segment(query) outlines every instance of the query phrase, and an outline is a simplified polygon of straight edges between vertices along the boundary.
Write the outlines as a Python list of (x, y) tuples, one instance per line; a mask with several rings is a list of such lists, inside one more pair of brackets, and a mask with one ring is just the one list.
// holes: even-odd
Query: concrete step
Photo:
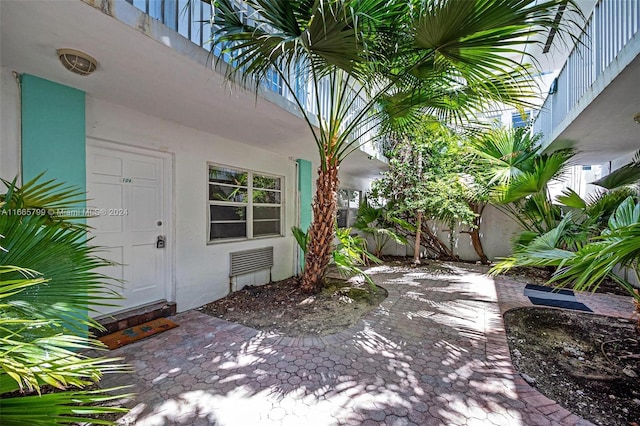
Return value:
[(90, 332), (97, 337), (99, 337), (141, 324), (158, 318), (171, 316), (176, 314), (176, 302), (167, 302), (165, 299), (160, 301), (140, 306), (135, 308), (96, 318), (96, 321), (106, 329), (102, 330), (91, 329)]

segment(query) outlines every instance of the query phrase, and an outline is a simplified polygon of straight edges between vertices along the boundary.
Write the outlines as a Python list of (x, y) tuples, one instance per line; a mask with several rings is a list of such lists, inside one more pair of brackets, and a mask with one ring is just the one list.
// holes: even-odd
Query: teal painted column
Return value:
[[(31, 75), (25, 74), (21, 77), (22, 131), (22, 177), (24, 183), (45, 171), (44, 180), (55, 179), (76, 187), (86, 192), (86, 143), (85, 92)], [(84, 209), (84, 205), (78, 207)]]
[[(43, 180), (55, 180), (77, 188), (86, 193), (86, 143), (85, 92), (31, 75), (24, 74), (21, 79), (22, 129), (22, 179), (24, 183), (44, 172)], [(86, 204), (84, 201), (74, 206), (79, 214), (83, 215)], [(87, 311), (78, 312), (78, 320), (85, 320)], [(77, 222), (86, 223), (85, 218), (77, 218)]]
[[(298, 226), (303, 230), (307, 232), (312, 220), (312, 163), (309, 161), (301, 159), (297, 159), (296, 161), (298, 165), (298, 183), (299, 205), (299, 222)], [(300, 255), (300, 266), (304, 268), (304, 256)]]

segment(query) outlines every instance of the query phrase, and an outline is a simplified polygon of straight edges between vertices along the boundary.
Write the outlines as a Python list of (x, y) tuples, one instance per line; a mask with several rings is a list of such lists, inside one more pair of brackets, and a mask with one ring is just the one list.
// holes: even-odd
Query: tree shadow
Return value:
[(436, 273), (418, 268), (400, 268), (384, 266), (368, 270), (374, 280), (388, 290), (390, 296), (360, 323), (338, 334), (321, 338), (294, 338), (258, 331), (192, 311), (180, 314), (175, 319), (181, 326), (157, 336), (113, 351), (113, 355), (123, 357), (136, 368), (132, 376), (105, 378), (106, 385), (133, 383), (139, 396), (128, 404), (135, 409), (119, 423), (141, 425), (172, 424), (235, 424), (239, 425), (288, 424), (365, 424), (371, 422), (390, 424), (528, 424), (531, 412), (519, 398), (517, 381), (510, 359), (492, 279), (475, 270), (448, 267)]

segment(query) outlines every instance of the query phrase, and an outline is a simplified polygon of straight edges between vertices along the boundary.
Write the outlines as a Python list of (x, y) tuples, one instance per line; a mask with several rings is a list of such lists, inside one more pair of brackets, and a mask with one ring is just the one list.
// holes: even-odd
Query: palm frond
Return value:
[(576, 209), (585, 209), (587, 206), (587, 202), (581, 198), (579, 194), (572, 189), (568, 188), (563, 190), (561, 194), (556, 197), (556, 201), (557, 201), (563, 205), (569, 207)]
[(308, 233), (304, 231), (300, 228), (294, 225), (291, 229), (295, 239), (299, 247), (303, 252), (304, 253), (306, 253), (308, 245)]
[(532, 266), (538, 267), (545, 266), (558, 266), (570, 259), (574, 257), (574, 253), (559, 247), (567, 224), (571, 221), (570, 217), (562, 220), (558, 226), (543, 234), (531, 233), (526, 234), (526, 237), (521, 237), (514, 249), (513, 255), (503, 259), (490, 269), (490, 274), (495, 275), (505, 272), (513, 267)]
[[(81, 192), (53, 181), (41, 182), (37, 178), (18, 189), (15, 182), (5, 182), (8, 189), (0, 206), (0, 235), (4, 235), (0, 257), (0, 409), (2, 420), (8, 424), (65, 424), (86, 419), (87, 414), (126, 412), (121, 408), (83, 405), (120, 399), (122, 395), (105, 395), (104, 391), (82, 390), (99, 381), (104, 374), (130, 371), (129, 367), (118, 363), (118, 359), (92, 358), (82, 354), (86, 350), (98, 350), (104, 347), (101, 342), (87, 337), (87, 326), (98, 326), (88, 315), (88, 304), (107, 303), (116, 296), (103, 286), (109, 279), (93, 269), (111, 264), (94, 255), (96, 248), (86, 245), (86, 227), (70, 222), (63, 214), (49, 213), (49, 209), (60, 209), (82, 204)], [(43, 385), (51, 386), (63, 391), (40, 395)], [(37, 392), (39, 395), (8, 397), (10, 392)], [(108, 421), (94, 420), (99, 424), (113, 424)]]
[(628, 164), (627, 164), (605, 176), (591, 183), (592, 184), (608, 189), (614, 189), (633, 184), (640, 181), (640, 150), (636, 152), (636, 153), (632, 161)]
[[(131, 398), (133, 394), (124, 394), (110, 395), (106, 392), (119, 392), (127, 387), (118, 387), (96, 391), (75, 391), (57, 392), (40, 395), (23, 396), (3, 399), (1, 404), (3, 424), (12, 425), (29, 425), (38, 426), (67, 425), (73, 423), (85, 423), (89, 421), (93, 424), (106, 425), (114, 425), (113, 421), (86, 417), (93, 415), (116, 413), (126, 413), (128, 409), (105, 405), (123, 398)], [(102, 405), (88, 405), (97, 403)]]
[(608, 232), (640, 223), (640, 202), (636, 203), (633, 197), (629, 196), (623, 201), (619, 205), (615, 211), (610, 217), (608, 223)]

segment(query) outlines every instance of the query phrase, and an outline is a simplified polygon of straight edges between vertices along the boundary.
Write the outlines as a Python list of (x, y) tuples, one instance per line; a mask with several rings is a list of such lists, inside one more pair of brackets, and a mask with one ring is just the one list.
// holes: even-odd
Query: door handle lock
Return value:
[(160, 249), (165, 248), (166, 243), (165, 238), (164, 236), (160, 235), (157, 238), (156, 244), (156, 248)]

